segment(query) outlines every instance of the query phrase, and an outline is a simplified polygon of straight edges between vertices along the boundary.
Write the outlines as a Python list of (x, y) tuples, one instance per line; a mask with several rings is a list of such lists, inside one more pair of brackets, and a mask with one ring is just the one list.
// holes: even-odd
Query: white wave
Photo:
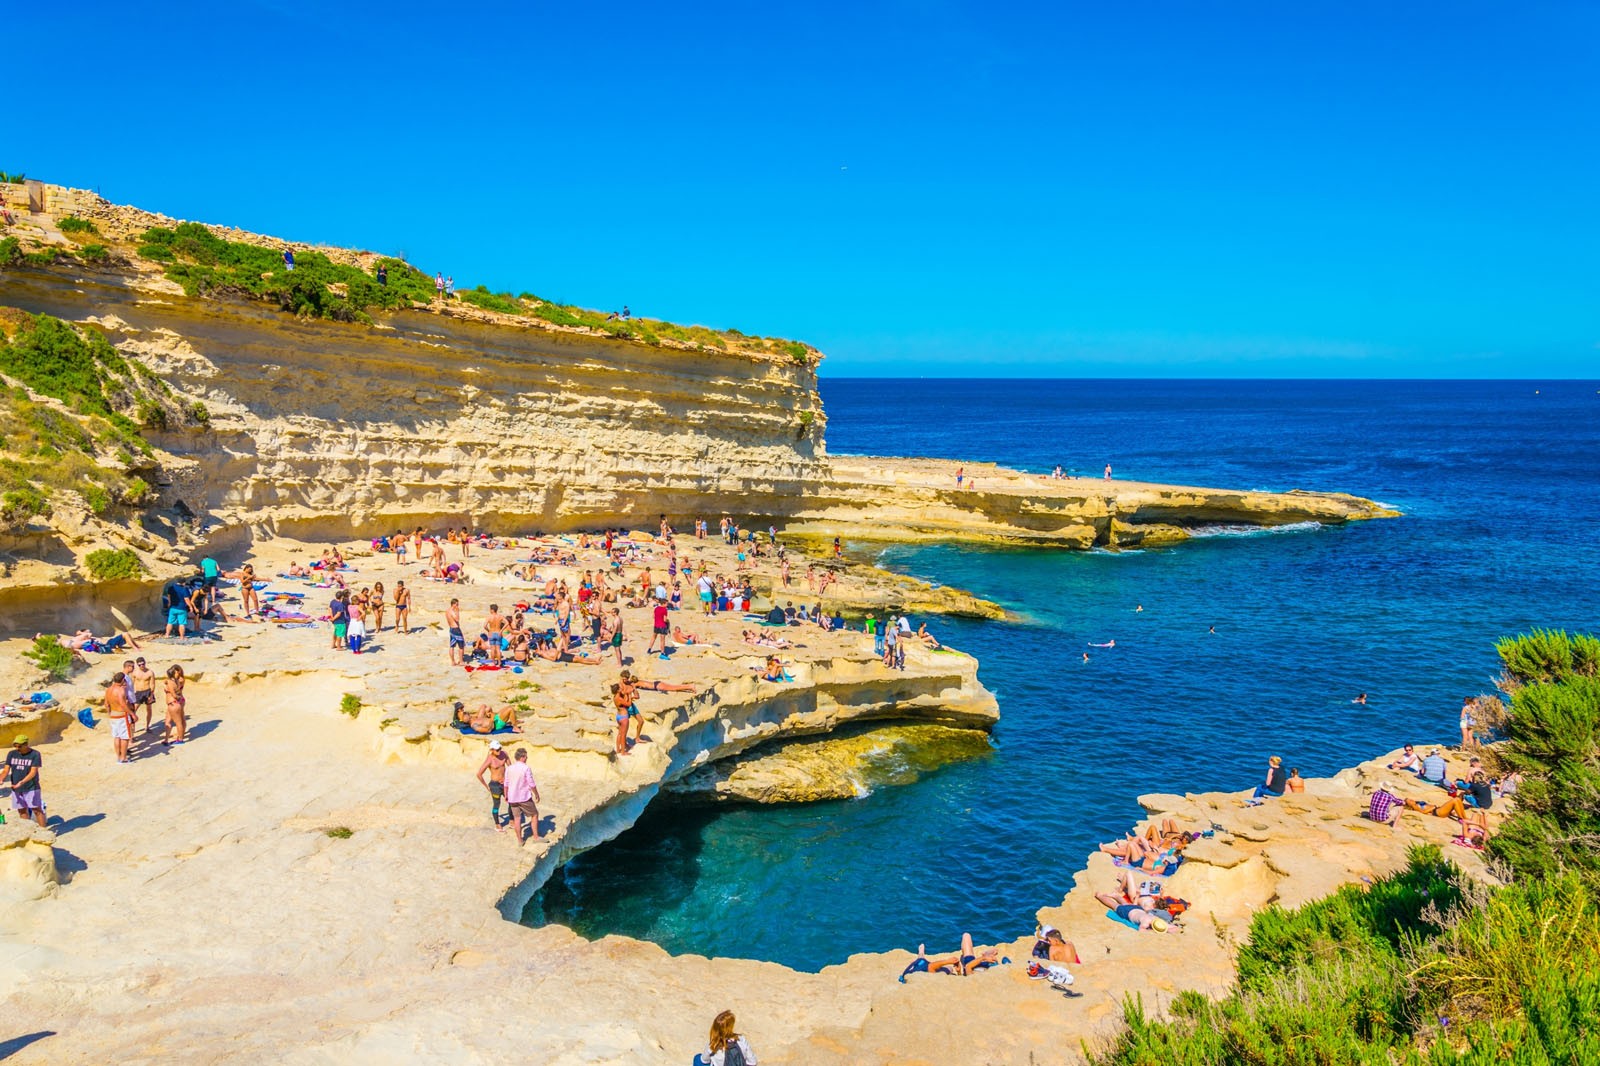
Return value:
[(1196, 527), (1188, 531), (1192, 537), (1237, 537), (1305, 532), (1322, 529), (1321, 523), (1313, 521), (1306, 521), (1270, 527), (1243, 525), (1221, 524)]

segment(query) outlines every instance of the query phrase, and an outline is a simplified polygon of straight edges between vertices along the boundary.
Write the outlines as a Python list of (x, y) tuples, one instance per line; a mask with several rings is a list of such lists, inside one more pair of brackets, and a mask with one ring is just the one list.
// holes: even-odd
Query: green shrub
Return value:
[(92, 221), (72, 216), (68, 216), (59, 220), (57, 224), (58, 229), (64, 234), (77, 234), (100, 235), (97, 227)]
[(52, 512), (47, 499), (39, 490), (30, 485), (25, 484), (0, 493), (0, 526), (8, 527), (21, 525), (34, 516), (47, 516)]
[(147, 398), (139, 401), (136, 407), (138, 421), (142, 427), (152, 430), (165, 430), (169, 428), (169, 419), (165, 407), (155, 400)]
[(331, 838), (338, 839), (348, 839), (353, 835), (353, 831), (349, 827), (343, 826), (337, 826), (325, 829), (325, 835)]
[(97, 516), (104, 515), (110, 508), (112, 504), (112, 495), (104, 485), (92, 481), (81, 486), (81, 492), (91, 512)]
[(83, 246), (79, 249), (79, 253), (84, 259), (92, 261), (101, 261), (109, 258), (109, 250), (104, 244), (92, 243)]
[(90, 553), (86, 558), (85, 565), (91, 577), (96, 581), (126, 580), (140, 577), (144, 572), (144, 568), (137, 555), (131, 549), (101, 549)]
[(8, 237), (0, 240), (0, 266), (14, 265), (23, 261), (23, 255), (19, 239), (15, 237)]
[(37, 636), (31, 647), (23, 651), (23, 656), (48, 675), (52, 680), (65, 681), (71, 676), (73, 666), (74, 652), (60, 643), (59, 638), (52, 634)]
[(463, 301), (487, 310), (508, 314), (521, 315), (526, 313), (522, 305), (508, 293), (492, 293), (484, 285), (477, 288), (458, 292), (458, 297)]
[(137, 253), (140, 257), (149, 260), (169, 263), (174, 261), (176, 257), (170, 248), (164, 245), (153, 243), (145, 243), (138, 248)]
[(15, 184), (24, 184), (26, 179), (24, 174), (20, 172), (9, 173), (4, 171), (0, 171), (0, 183)]
[(340, 712), (352, 718), (359, 716), (362, 706), (362, 701), (359, 696), (352, 694), (345, 694), (341, 700), (339, 708)]
[(189, 418), (196, 426), (207, 427), (210, 423), (210, 413), (203, 403), (195, 400), (188, 409)]
[(785, 342), (782, 349), (788, 354), (794, 363), (804, 365), (809, 361), (810, 352), (806, 345), (796, 342)]

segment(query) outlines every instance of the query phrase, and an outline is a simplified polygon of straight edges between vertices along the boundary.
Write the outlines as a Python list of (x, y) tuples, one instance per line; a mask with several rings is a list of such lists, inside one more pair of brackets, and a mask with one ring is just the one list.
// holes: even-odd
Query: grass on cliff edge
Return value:
[(1346, 886), (1333, 896), (1289, 912), (1272, 907), (1257, 915), (1238, 961), (1239, 988), (1219, 1001), (1184, 992), (1169, 1004), (1170, 1021), (1153, 1020), (1137, 997), (1124, 1004), (1124, 1030), (1089, 1053), (1096, 1066), (1198, 1066), (1225, 1063), (1265, 1066), (1340, 1064), (1571, 1064), (1600, 1062), (1600, 792), (1594, 768), (1600, 761), (1600, 641), (1538, 630), (1497, 646), (1506, 672), (1501, 685), (1512, 695), (1505, 742), (1487, 755), (1528, 775), (1491, 844), (1491, 853), (1508, 868), (1513, 883), (1495, 890), (1468, 879), (1433, 847), (1414, 849), (1408, 869), (1367, 887)]
[(17, 529), (36, 516), (48, 516), (63, 492), (77, 492), (96, 515), (120, 506), (143, 506), (155, 493), (144, 476), (154, 467), (153, 451), (131, 414), (166, 410), (169, 403), (158, 380), (137, 371), (96, 329), (71, 325), (53, 317), (0, 309), (0, 371), (18, 387), (0, 387), (0, 530)]
[[(371, 309), (392, 309), (433, 303), (438, 295), (432, 278), (399, 258), (379, 259), (372, 275), (354, 266), (335, 263), (317, 251), (296, 252), (296, 268), (290, 272), (283, 263), (281, 250), (220, 238), (202, 223), (182, 223), (173, 228), (152, 227), (138, 238), (140, 257), (163, 264), (166, 276), (182, 285), (191, 297), (221, 292), (248, 295), (277, 304), (282, 311), (313, 318), (369, 323)], [(482, 285), (456, 293), (458, 300), (493, 312), (537, 319), (556, 325), (587, 327), (610, 336), (658, 346), (667, 337), (708, 350), (727, 351), (733, 349), (786, 355), (797, 364), (808, 364), (820, 355), (802, 342), (747, 335), (733, 329), (721, 332), (698, 326), (683, 326), (645, 318), (613, 319), (605, 313), (548, 300), (529, 294), (494, 293)], [(387, 270), (387, 285), (379, 285), (374, 274), (379, 264)]]

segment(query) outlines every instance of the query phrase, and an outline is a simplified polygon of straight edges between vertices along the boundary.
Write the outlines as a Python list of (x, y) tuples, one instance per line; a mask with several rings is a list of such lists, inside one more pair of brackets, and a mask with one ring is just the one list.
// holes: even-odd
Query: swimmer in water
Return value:
[(1215, 626), (1211, 625), (1209, 628), (1209, 634), (1216, 634)]
[(1088, 642), (1088, 646), (1100, 648), (1111, 648), (1115, 646), (1115, 641), (1111, 639), (1111, 641), (1103, 643)]
[(1351, 701), (1353, 704), (1366, 705), (1367, 701), (1367, 693), (1361, 693)]
[(1084, 652), (1082, 658), (1085, 663), (1089, 662), (1089, 656), (1087, 652)]
[(1135, 613), (1141, 613), (1143, 610), (1142, 604), (1135, 607)]

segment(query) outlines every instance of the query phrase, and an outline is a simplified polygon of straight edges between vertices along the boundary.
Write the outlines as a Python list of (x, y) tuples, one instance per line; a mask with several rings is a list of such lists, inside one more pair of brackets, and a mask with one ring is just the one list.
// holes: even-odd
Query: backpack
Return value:
[(737, 1036), (724, 1049), (723, 1066), (748, 1066), (742, 1047), (739, 1043)]

